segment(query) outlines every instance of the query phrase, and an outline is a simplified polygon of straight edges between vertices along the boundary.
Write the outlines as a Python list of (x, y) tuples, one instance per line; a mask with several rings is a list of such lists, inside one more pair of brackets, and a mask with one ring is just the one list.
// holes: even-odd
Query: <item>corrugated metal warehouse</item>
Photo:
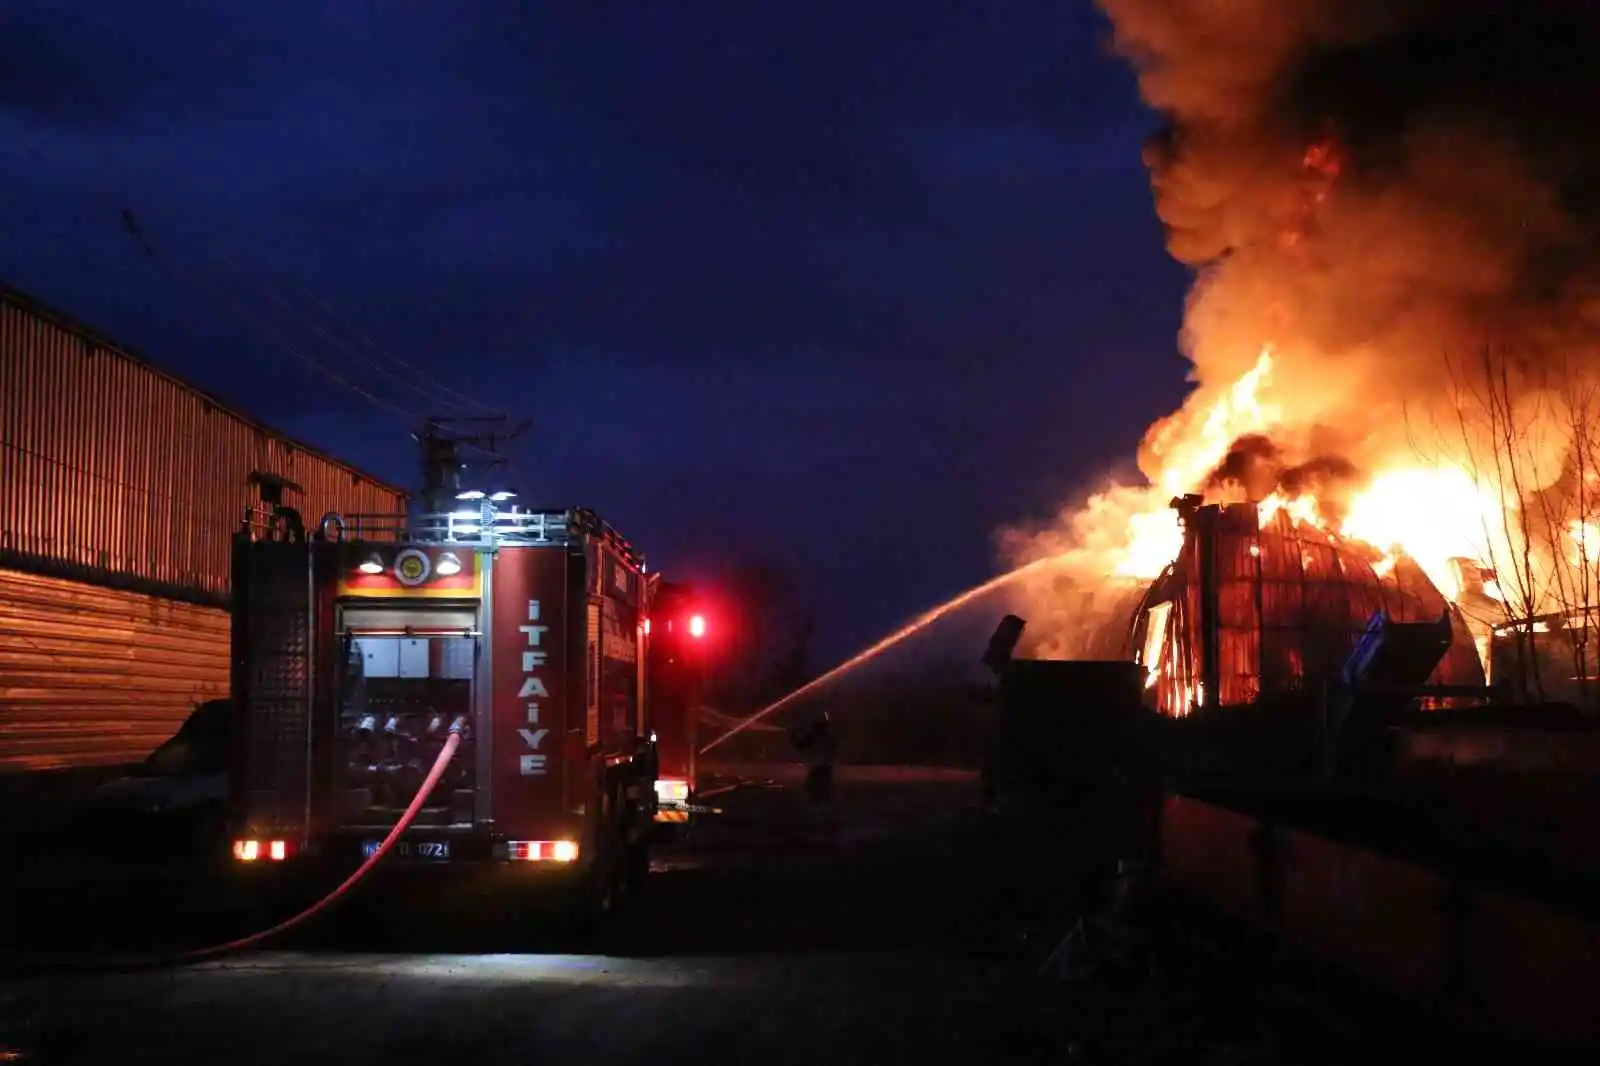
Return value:
[(14, 290), (0, 286), (0, 773), (122, 764), (138, 760), (174, 733), (198, 702), (227, 694), (228, 685), (230, 536), (248, 513), (264, 520), (263, 486), (277, 486), (282, 503), (300, 511), (310, 525), (326, 512), (393, 514), (406, 508), (402, 491), (287, 439)]
[[(1181, 554), (1155, 583), (1128, 632), (1132, 650), (1153, 675), (1146, 695), (1163, 714), (1182, 718), (1204, 697), (1206, 630), (1204, 600), (1206, 553), (1210, 551), (1215, 594), (1216, 706), (1236, 707), (1313, 692), (1345, 662), (1375, 612), (1382, 611), (1394, 622), (1435, 622), (1452, 610), (1416, 561), (1403, 555), (1385, 564), (1378, 550), (1295, 521), (1281, 509), (1264, 520), (1255, 504), (1236, 504), (1218, 509), (1207, 533), (1199, 520), (1187, 528)], [(1456, 624), (1450, 649), (1435, 668), (1429, 684), (1482, 686), (1483, 670), (1469, 629)]]

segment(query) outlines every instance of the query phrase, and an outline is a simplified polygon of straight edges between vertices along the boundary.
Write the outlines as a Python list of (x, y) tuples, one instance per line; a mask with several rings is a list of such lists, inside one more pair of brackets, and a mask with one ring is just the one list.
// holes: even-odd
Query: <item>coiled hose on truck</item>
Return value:
[(264, 930), (223, 943), (167, 955), (128, 960), (76, 960), (31, 964), (16, 968), (24, 975), (40, 975), (76, 972), (94, 973), (131, 972), (192, 964), (258, 947), (300, 925), (328, 908), (346, 894), (379, 863), (420, 812), (460, 745), (462, 735), (453, 731), (447, 739), (430, 771), (407, 808), (374, 853), (333, 890), (302, 911)]

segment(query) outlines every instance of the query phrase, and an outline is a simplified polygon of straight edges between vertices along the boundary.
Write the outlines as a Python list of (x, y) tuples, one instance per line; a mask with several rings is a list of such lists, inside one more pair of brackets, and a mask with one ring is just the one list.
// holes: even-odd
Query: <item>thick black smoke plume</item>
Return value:
[(1263, 343), (1275, 345), (1274, 377), (1284, 393), (1306, 395), (1306, 410), (1285, 412), (1297, 424), (1392, 418), (1398, 400), (1442, 393), (1441, 356), (1468, 365), (1487, 344), (1515, 352), (1523, 370), (1571, 360), (1600, 367), (1600, 137), (1593, 133), (1600, 99), (1600, 2), (1573, 0), (1097, 0), (1112, 21), (1114, 47), (1136, 66), (1144, 99), (1168, 120), (1145, 150), (1156, 201), (1174, 257), (1205, 270), (1193, 294), (1183, 340), (1202, 384), (1231, 381), (1250, 366)]
[(1320, 455), (1300, 463), (1290, 464), (1280, 447), (1266, 435), (1248, 434), (1235, 439), (1225, 456), (1201, 486), (1206, 498), (1221, 502), (1259, 502), (1278, 491), (1290, 498), (1308, 496), (1316, 500), (1321, 518), (1336, 524), (1344, 517), (1353, 491), (1359, 486), (1361, 471), (1347, 459), (1336, 455)]
[[(1176, 527), (1160, 509), (1175, 494), (1257, 498), (1271, 487), (1312, 496), (1332, 516), (1387, 475), (1403, 475), (1380, 498), (1388, 534), (1414, 525), (1439, 535), (1428, 550), (1485, 559), (1492, 568), (1531, 557), (1511, 515), (1545, 514), (1549, 497), (1577, 484), (1588, 496), (1562, 497), (1538, 566), (1524, 575), (1529, 603), (1558, 588), (1566, 520), (1600, 520), (1600, 487), (1574, 472), (1600, 469), (1600, 31), (1600, 0), (1097, 0), (1112, 24), (1112, 46), (1136, 68), (1143, 98), (1167, 120), (1144, 154), (1171, 255), (1198, 270), (1180, 340), (1198, 386), (1180, 410), (1151, 427), (1139, 459), (1151, 486), (1113, 486), (1043, 532), (1007, 531), (1003, 549), (1015, 563), (1055, 555), (1072, 581), (1122, 610), (1120, 575), (1153, 576), (1175, 553)], [(1013, 607), (1031, 623), (1065, 600), (1029, 582)], [(1083, 652), (1063, 636), (1061, 654)]]

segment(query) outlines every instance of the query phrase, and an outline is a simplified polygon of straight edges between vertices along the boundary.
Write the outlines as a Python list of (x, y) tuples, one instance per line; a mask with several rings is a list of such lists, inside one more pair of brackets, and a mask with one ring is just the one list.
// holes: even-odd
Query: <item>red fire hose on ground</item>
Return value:
[(118, 961), (106, 960), (76, 960), (29, 965), (21, 968), (28, 974), (42, 974), (75, 971), (100, 973), (145, 970), (192, 964), (257, 947), (301, 925), (328, 908), (345, 895), (379, 863), (413, 821), (436, 786), (461, 743), (460, 732), (451, 732), (430, 771), (407, 808), (374, 853), (369, 857), (337, 887), (307, 908), (267, 929), (231, 941), (170, 955)]

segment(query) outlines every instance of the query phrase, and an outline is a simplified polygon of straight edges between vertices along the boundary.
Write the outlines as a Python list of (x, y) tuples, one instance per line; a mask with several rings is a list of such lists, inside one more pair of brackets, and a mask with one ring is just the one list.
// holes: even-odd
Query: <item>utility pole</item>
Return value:
[[(461, 417), (445, 416), (428, 417), (414, 438), (422, 445), (422, 510), (427, 513), (442, 513), (455, 510), (458, 494), (463, 491), (462, 471), (473, 470), (477, 480), (482, 480), (493, 470), (504, 467), (510, 460), (505, 448), (530, 426), (527, 419), (513, 423), (506, 415)], [(483, 484), (465, 487), (484, 489)]]

